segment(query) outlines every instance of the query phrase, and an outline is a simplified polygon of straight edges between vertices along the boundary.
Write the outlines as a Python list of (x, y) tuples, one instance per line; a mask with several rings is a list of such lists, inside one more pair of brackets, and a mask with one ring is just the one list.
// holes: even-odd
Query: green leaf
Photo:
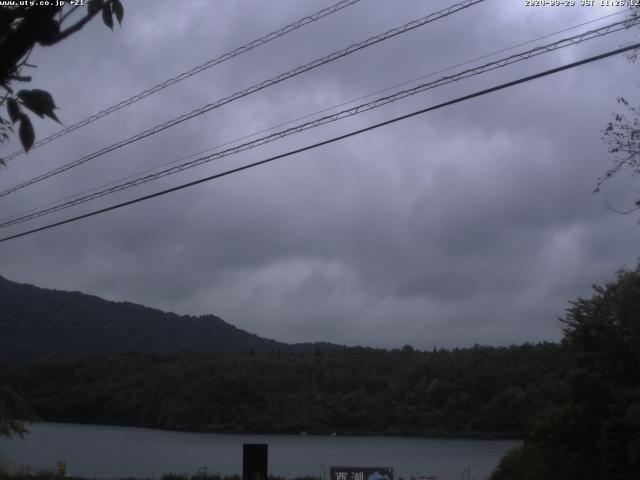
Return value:
[(111, 3), (105, 5), (102, 11), (102, 15), (103, 21), (105, 24), (107, 26), (111, 29), (113, 29), (112, 6)]
[(20, 108), (18, 102), (13, 98), (8, 98), (7, 103), (7, 108), (10, 119), (12, 123), (14, 123), (19, 120), (20, 113)]
[(27, 153), (33, 145), (35, 139), (35, 135), (32, 123), (28, 116), (21, 112), (20, 117), (19, 137), (23, 147)]
[(22, 101), (23, 105), (40, 117), (46, 116), (60, 123), (57, 117), (53, 111), (56, 107), (52, 97), (48, 92), (38, 89), (33, 89), (31, 90), (22, 90), (18, 92), (18, 98)]
[(112, 10), (115, 15), (118, 22), (121, 25), (122, 21), (124, 13), (124, 9), (122, 3), (118, 0), (112, 0)]

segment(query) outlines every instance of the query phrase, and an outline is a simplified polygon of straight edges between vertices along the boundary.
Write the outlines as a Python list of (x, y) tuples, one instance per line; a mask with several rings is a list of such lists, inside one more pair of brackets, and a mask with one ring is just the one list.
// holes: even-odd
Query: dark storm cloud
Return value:
[[(608, 167), (606, 147), (599, 138), (620, 94), (639, 98), (634, 81), (637, 65), (616, 58), (432, 113), (186, 191), (3, 245), (1, 271), (8, 278), (54, 288), (78, 290), (190, 314), (215, 313), (241, 328), (286, 341), (328, 341), (388, 346), (410, 343), (420, 347), (490, 344), (559, 339), (558, 319), (570, 298), (589, 294), (590, 284), (608, 280), (619, 266), (634, 266), (640, 232), (631, 217), (619, 217), (603, 208), (602, 199), (619, 200), (623, 186), (613, 183), (599, 197), (591, 193), (597, 178)], [(4, 215), (142, 170), (379, 89), (608, 13), (600, 9), (528, 9), (513, 2), (493, 0), (241, 100), (1, 200)], [(36, 52), (37, 76), (55, 96), (65, 120), (69, 123), (324, 6), (328, 2), (215, 2), (130, 2), (123, 27), (112, 32), (97, 22), (61, 46)], [(2, 186), (10, 185), (359, 40), (446, 6), (446, 2), (364, 0), (361, 4), (179, 84), (10, 164), (2, 173)], [(120, 201), (280, 152), (613, 47), (633, 37), (631, 32), (422, 94), (406, 101), (119, 195)], [(55, 124), (38, 123), (38, 136), (56, 130)], [(110, 204), (115, 198), (88, 204), (83, 211)]]

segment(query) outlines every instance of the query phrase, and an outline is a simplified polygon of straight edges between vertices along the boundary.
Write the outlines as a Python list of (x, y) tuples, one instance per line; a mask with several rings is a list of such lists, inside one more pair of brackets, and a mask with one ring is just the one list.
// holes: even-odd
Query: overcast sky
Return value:
[[(617, 268), (635, 266), (639, 255), (640, 231), (636, 217), (616, 215), (603, 206), (606, 201), (622, 209), (632, 202), (634, 182), (626, 178), (613, 179), (599, 195), (591, 192), (612, 159), (600, 137), (622, 95), (639, 104), (638, 65), (618, 56), (437, 111), (157, 199), (2, 244), (0, 248), (0, 275), (12, 280), (60, 290), (78, 290), (113, 300), (133, 302), (185, 314), (212, 313), (243, 329), (285, 342), (320, 341), (388, 347), (410, 344), (420, 348), (507, 344), (560, 339), (559, 319), (571, 298), (590, 295), (592, 284), (611, 280)], [(11, 215), (412, 79), (618, 11), (601, 7), (526, 7), (523, 0), (490, 0), (274, 86), (1, 199), (0, 217)], [(332, 0), (125, 1), (125, 21), (112, 32), (97, 20), (61, 44), (34, 52), (33, 88), (49, 89), (59, 106), (58, 117), (67, 125), (330, 4)], [(0, 188), (4, 189), (115, 142), (348, 45), (448, 6), (453, 0), (366, 0), (178, 84), (14, 161), (0, 171)], [(450, 85), (131, 190), (0, 232), (3, 236), (135, 197), (299, 147), (526, 75), (639, 40), (633, 29)], [(489, 58), (497, 58), (625, 18), (619, 15)], [(53, 121), (35, 121), (38, 139), (60, 128)], [(0, 146), (5, 155), (17, 149), (16, 141)]]

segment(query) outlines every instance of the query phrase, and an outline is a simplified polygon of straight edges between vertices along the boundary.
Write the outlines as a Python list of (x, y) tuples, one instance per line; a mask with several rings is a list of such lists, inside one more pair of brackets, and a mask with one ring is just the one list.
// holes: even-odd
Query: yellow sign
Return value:
[(65, 475), (66, 471), (66, 463), (63, 461), (58, 461), (57, 464), (57, 469), (58, 475), (63, 476)]

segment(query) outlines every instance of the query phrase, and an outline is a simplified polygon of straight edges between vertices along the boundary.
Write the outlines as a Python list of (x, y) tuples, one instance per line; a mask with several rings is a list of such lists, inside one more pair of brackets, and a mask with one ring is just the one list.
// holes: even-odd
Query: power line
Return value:
[(424, 79), (449, 71), (504, 52), (584, 26), (612, 17), (628, 13), (631, 9), (624, 11), (620, 11), (600, 17), (522, 42), (469, 60), (396, 84), (381, 89), (340, 103), (278, 124), (225, 142), (162, 164), (88, 189), (23, 211), (0, 218), (0, 223), (35, 211), (115, 184), (127, 180), (137, 177), (203, 154), (276, 129), (347, 105), (415, 82)]
[(198, 156), (203, 154), (276, 129), (350, 104), (421, 80), (432, 77), (438, 74), (447, 72), (452, 70), (507, 51), (572, 30), (612, 17), (626, 14), (633, 9), (625, 11), (620, 11), (596, 18), (547, 34), (494, 51), (430, 73), (422, 75), (406, 81), (389, 86), (384, 88), (340, 103), (272, 126), (222, 143), (170, 161), (163, 164), (128, 175), (120, 178), (40, 205), (0, 218), (0, 227), (2, 227), (1, 223), (45, 208), (104, 188), (160, 169)]
[(0, 238), (0, 243), (94, 216), (171, 193), (268, 163), (329, 144), (416, 116), (504, 89), (596, 61), (635, 49), (640, 47), (640, 42), (631, 45), (548, 70), (489, 88), (442, 103), (387, 120), (367, 127), (293, 150), (252, 163), (170, 188), (151, 194), (74, 217), (6, 237)]
[[(270, 42), (300, 28), (355, 4), (362, 0), (341, 0), (340, 2), (298, 20), (279, 29), (210, 60), (187, 71), (181, 73), (135, 95), (86, 118), (34, 143), (31, 149), (35, 149), (69, 133), (92, 123), (108, 115), (137, 102), (163, 89), (173, 85), (215, 66)], [(4, 158), (5, 163), (23, 154), (25, 150), (19, 150)]]
[(465, 70), (453, 75), (442, 77), (432, 82), (418, 85), (410, 89), (402, 90), (393, 94), (298, 125), (200, 158), (116, 185), (81, 196), (77, 195), (75, 199), (46, 208), (47, 206), (34, 209), (36, 211), (0, 223), (0, 228), (5, 228), (85, 203), (92, 200), (137, 186), (225, 157), (239, 153), (306, 130), (314, 128), (365, 112), (431, 89), (500, 68), (566, 47), (576, 45), (582, 42), (614, 33), (640, 22), (640, 17), (630, 20), (620, 21), (603, 27), (585, 32), (566, 38), (469, 69)]
[(466, 0), (433, 13), (382, 33), (316, 60), (260, 83), (187, 113), (116, 143), (57, 168), (0, 192), (1, 197), (66, 171), (115, 150), (162, 131), (243, 97), (247, 96), (271, 86), (348, 55), (401, 34), (405, 33), (432, 22), (448, 16), (487, 0)]
[[(299, 125), (211, 155), (199, 158), (193, 161), (102, 190), (65, 203), (60, 203), (50, 208), (43, 208), (33, 213), (0, 223), (0, 228), (7, 227), (62, 210), (120, 191), (136, 186), (224, 157), (238, 153), (302, 131), (358, 114), (436, 87), (476, 75), (545, 53), (561, 48), (619, 31), (638, 22), (636, 20), (630, 23), (627, 21), (619, 22), (594, 30), (582, 33), (565, 39), (505, 58), (437, 80), (428, 84), (419, 85), (411, 89), (398, 92), (392, 95)], [(82, 194), (71, 196), (76, 197)]]
[(170, 161), (160, 165), (111, 181), (59, 199), (0, 218), (0, 223), (35, 211), (109, 186), (133, 178), (143, 175), (174, 164), (235, 143), (276, 129), (347, 105), (415, 82), (423, 79), (432, 77), (495, 55), (544, 39), (615, 16), (626, 14), (632, 9), (625, 11), (620, 11), (600, 17), (522, 42), (439, 70), (375, 91), (305, 115), (262, 129), (205, 149)]
[(365, 94), (299, 117), (238, 137), (185, 156), (180, 157), (155, 167), (149, 168), (85, 190), (0, 218), (0, 223), (38, 211), (45, 208), (104, 188), (157, 170), (226, 146), (276, 129), (350, 104), (415, 82), (424, 79), (429, 78), (478, 61), (541, 40), (613, 17), (629, 13), (634, 9), (629, 9), (602, 16), (550, 33), (494, 51), (430, 73)]

